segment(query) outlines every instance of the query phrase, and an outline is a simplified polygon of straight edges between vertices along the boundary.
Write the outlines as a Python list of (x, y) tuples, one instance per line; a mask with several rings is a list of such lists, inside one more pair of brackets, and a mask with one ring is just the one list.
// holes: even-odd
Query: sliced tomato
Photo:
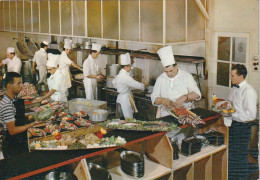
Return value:
[(97, 137), (101, 139), (103, 138), (103, 134), (99, 131), (98, 133), (97, 131)]
[(60, 140), (62, 136), (60, 133), (56, 135), (55, 138), (56, 140)]

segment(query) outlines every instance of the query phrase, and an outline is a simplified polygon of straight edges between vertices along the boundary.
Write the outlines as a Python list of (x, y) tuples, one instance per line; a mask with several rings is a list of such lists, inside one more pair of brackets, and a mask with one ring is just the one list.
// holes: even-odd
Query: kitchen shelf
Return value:
[[(140, 178), (137, 178), (140, 180), (149, 180), (158, 178), (168, 174), (172, 172), (172, 169), (166, 167), (160, 164), (154, 162), (146, 158), (145, 159), (144, 165), (145, 164), (144, 176)], [(124, 179), (125, 180), (129, 180), (136, 179), (132, 176), (126, 174), (121, 170), (120, 166), (118, 166), (108, 170), (109, 171), (111, 175), (113, 180), (120, 180)]]
[(178, 160), (174, 160), (173, 163), (174, 164), (173, 169), (175, 171), (191, 164), (195, 162), (199, 161), (203, 159), (219, 152), (226, 149), (227, 147), (226, 145), (223, 145), (219, 146), (208, 146), (204, 148), (199, 152), (188, 157), (183, 155), (179, 153), (179, 158)]

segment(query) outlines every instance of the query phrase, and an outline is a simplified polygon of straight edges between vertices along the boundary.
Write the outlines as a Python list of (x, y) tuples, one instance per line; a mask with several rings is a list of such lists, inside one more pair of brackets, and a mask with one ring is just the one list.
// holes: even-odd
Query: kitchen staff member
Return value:
[(228, 118), (225, 117), (225, 120), (229, 120), (232, 121), (231, 127), (229, 129), (229, 173), (228, 171), (229, 179), (247, 179), (248, 174), (247, 170), (249, 169), (248, 158), (248, 146), (250, 141), (251, 133), (251, 127), (250, 122), (256, 119), (256, 115), (257, 109), (256, 104), (257, 106), (257, 94), (253, 87), (247, 83), (245, 79), (247, 75), (247, 68), (243, 65), (238, 64), (233, 66), (230, 73), (231, 81), (234, 86), (232, 88), (230, 92), (228, 100), (232, 102), (233, 106), (236, 111), (232, 115), (232, 117)]
[[(72, 66), (82, 71), (83, 71), (81, 67), (68, 58), (68, 54), (71, 52), (71, 48), (72, 40), (70, 39), (64, 39), (64, 50), (59, 57), (58, 60), (59, 69), (64, 73), (66, 81), (67, 88), (70, 88), (71, 86), (71, 75), (69, 70), (70, 66)], [(68, 95), (68, 92), (65, 93)]]
[(47, 71), (46, 67), (47, 59), (47, 54), (46, 49), (47, 51), (49, 42), (45, 41), (44, 40), (41, 44), (41, 46), (40, 50), (36, 51), (33, 59), (32, 66), (32, 71), (34, 75), (35, 69), (35, 62), (37, 66), (36, 68), (39, 72), (39, 79), (38, 84), (44, 83), (45, 84), (47, 83), (46, 79)]
[(96, 100), (97, 98), (97, 79), (102, 79), (103, 77), (102, 75), (98, 74), (98, 67), (95, 60), (98, 58), (101, 49), (101, 45), (94, 43), (92, 43), (92, 48), (88, 57), (84, 62), (83, 64), (84, 84), (85, 89), (86, 99), (92, 100)]
[(153, 89), (153, 93), (151, 95), (151, 99), (153, 104), (158, 106), (157, 117), (161, 117), (169, 115), (169, 113), (164, 109), (174, 103), (178, 106), (183, 106), (188, 109), (192, 108), (194, 100), (199, 100), (201, 96), (201, 93), (192, 75), (185, 71), (179, 69), (175, 61), (172, 50), (171, 46), (160, 48), (157, 52), (161, 60), (161, 62), (164, 68), (164, 71), (157, 79)]
[(6, 132), (6, 136), (3, 145), (3, 149), (2, 149), (4, 157), (7, 158), (12, 156), (18, 154), (25, 152), (28, 152), (27, 133), (27, 129), (39, 123), (40, 122), (32, 122), (27, 125), (28, 121), (33, 120), (33, 115), (25, 116), (25, 108), (23, 99), (16, 99), (16, 95), (17, 96), (21, 90), (22, 86), (21, 81), (22, 83), (21, 75), (16, 72), (8, 72), (6, 78), (6, 91), (3, 98), (0, 102), (0, 119), (4, 126)]
[(65, 76), (64, 73), (61, 72), (60, 68), (58, 68), (58, 64), (57, 60), (59, 55), (56, 55), (49, 53), (48, 54), (47, 69), (51, 76), (47, 79), (49, 91), (46, 95), (38, 99), (38, 101), (41, 101), (45, 99), (50, 98), (55, 101), (58, 101), (67, 102), (67, 98), (66, 93), (67, 89)]
[(11, 47), (8, 47), (6, 52), (7, 58), (1, 61), (3, 62), (0, 62), (0, 68), (3, 64), (7, 64), (7, 71), (10, 72), (15, 72), (20, 73), (21, 67), (22, 67), (22, 63), (20, 59), (16, 56), (15, 52), (15, 48)]
[(119, 93), (117, 97), (117, 101), (120, 105), (119, 108), (120, 116), (121, 118), (123, 113), (124, 118), (133, 118), (133, 113), (134, 113), (138, 112), (136, 108), (131, 89), (138, 89), (143, 90), (145, 89), (144, 84), (139, 82), (135, 80), (130, 76), (131, 64), (130, 54), (128, 53), (126, 54), (121, 54), (120, 56), (121, 62), (121, 66), (122, 68), (119, 73), (112, 82), (114, 87), (116, 88), (118, 93)]

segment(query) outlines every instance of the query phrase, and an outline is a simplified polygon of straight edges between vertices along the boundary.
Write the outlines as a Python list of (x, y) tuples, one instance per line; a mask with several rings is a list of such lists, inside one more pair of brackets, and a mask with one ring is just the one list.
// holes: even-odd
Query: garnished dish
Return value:
[(35, 120), (38, 121), (45, 121), (49, 119), (50, 119), (53, 114), (53, 110), (51, 108), (47, 108), (42, 111), (37, 112), (35, 115)]
[(17, 96), (18, 98), (25, 97), (34, 97), (38, 94), (37, 93), (35, 86), (32, 84), (25, 82), (22, 86), (22, 88), (20, 92)]
[(64, 121), (70, 121), (74, 119), (73, 116), (72, 116), (68, 114), (66, 115), (61, 118), (63, 122)]
[(80, 117), (85, 117), (86, 115), (87, 114), (83, 111), (80, 111), (73, 113), (73, 116)]
[(217, 102), (215, 105), (216, 110), (224, 114), (231, 114), (235, 112), (235, 110), (232, 105), (231, 102), (227, 101), (219, 101), (221, 102)]
[(79, 126), (86, 126), (84, 127), (88, 126), (92, 126), (92, 125), (91, 121), (88, 121), (80, 117), (81, 118), (76, 118), (78, 119), (74, 121), (75, 124)]
[(169, 108), (167, 108), (168, 113), (170, 114), (177, 119), (178, 119), (178, 122), (184, 125), (186, 124), (190, 124), (194, 127), (199, 124), (204, 124), (204, 123), (200, 117), (201, 116), (199, 116), (192, 112), (188, 110), (183, 107), (178, 107), (174, 105), (173, 105)]
[(51, 134), (55, 132), (60, 132), (60, 127), (56, 124), (48, 124), (46, 125), (44, 130), (46, 131), (44, 132), (51, 133)]
[(62, 121), (60, 124), (60, 128), (63, 129), (73, 131), (73, 130), (77, 130), (79, 128), (74, 124), (70, 123), (66, 121)]
[(34, 136), (41, 136), (39, 137), (43, 136), (46, 136), (46, 132), (43, 130), (39, 128), (35, 128), (33, 127), (28, 129), (28, 133), (30, 134), (29, 137)]
[(98, 124), (101, 126), (106, 127), (112, 129), (123, 129), (132, 130), (149, 131), (168, 131), (175, 130), (179, 127), (174, 123), (170, 123), (161, 121), (142, 121), (134, 119), (128, 118), (124, 120), (116, 119), (109, 120)]

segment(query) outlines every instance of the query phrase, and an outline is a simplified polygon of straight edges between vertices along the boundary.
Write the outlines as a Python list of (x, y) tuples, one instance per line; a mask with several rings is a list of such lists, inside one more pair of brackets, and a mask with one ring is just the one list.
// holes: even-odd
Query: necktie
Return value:
[(235, 85), (232, 86), (238, 88), (239, 88), (239, 85), (235, 84)]

